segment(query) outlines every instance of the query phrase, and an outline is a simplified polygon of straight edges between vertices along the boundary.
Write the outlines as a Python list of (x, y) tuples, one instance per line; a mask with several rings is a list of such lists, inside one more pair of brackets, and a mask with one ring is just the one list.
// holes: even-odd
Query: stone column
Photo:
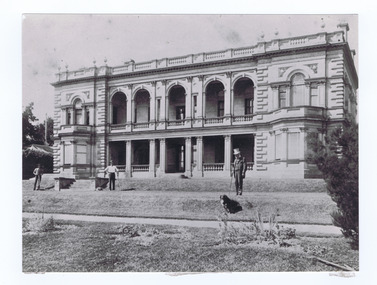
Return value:
[(133, 111), (132, 107), (133, 103), (132, 94), (132, 85), (130, 85), (128, 86), (129, 90), (127, 98), (127, 102), (126, 109), (127, 107), (126, 116), (126, 122), (127, 124), (131, 124), (132, 122)]
[(126, 140), (126, 162), (125, 173), (126, 177), (132, 177), (132, 171), (131, 167), (132, 159), (132, 147), (131, 140)]
[(224, 94), (224, 115), (225, 117), (229, 117), (235, 112), (232, 110), (233, 104), (233, 99), (234, 93), (233, 95), (232, 81), (232, 77), (231, 79), (232, 74), (231, 72), (227, 72), (226, 75), (227, 80), (227, 84)]
[(311, 86), (310, 82), (305, 82), (304, 98), (304, 101), (303, 102), (305, 106), (309, 106), (310, 104), (310, 86)]
[(187, 77), (188, 85), (188, 89), (185, 95), (185, 106), (186, 104), (185, 111), (185, 115), (186, 119), (191, 119), (192, 117), (192, 77)]
[(307, 150), (307, 146), (306, 142), (307, 132), (308, 128), (304, 127), (302, 128), (300, 128), (299, 148), (299, 160), (304, 160), (305, 158), (305, 154)]
[(197, 146), (197, 168), (196, 166), (197, 172), (197, 176), (202, 177), (203, 175), (203, 140), (203, 136), (202, 138), (201, 136), (196, 138)]
[(288, 128), (283, 128), (282, 131), (282, 143), (284, 144), (283, 148), (284, 150), (282, 155), (282, 159), (280, 160), (285, 161), (287, 161), (288, 148), (288, 144), (287, 137)]
[(155, 143), (155, 139), (150, 139), (149, 142), (149, 173), (151, 177), (155, 177)]
[(269, 100), (270, 111), (271, 110), (275, 110), (279, 108), (279, 87), (277, 86), (271, 86), (272, 93), (271, 100)]
[(190, 177), (192, 176), (192, 142), (191, 137), (186, 137), (185, 140), (185, 176)]
[(231, 161), (232, 149), (231, 136), (229, 135), (225, 135), (224, 138), (224, 172), (228, 172), (227, 173), (231, 171)]
[(160, 113), (160, 121), (163, 122), (166, 120), (166, 80), (163, 80), (162, 83), (162, 87), (163, 91), (161, 96)]
[(152, 94), (150, 94), (150, 122), (154, 123), (156, 120), (156, 116), (155, 112), (156, 108), (156, 82), (152, 82)]
[(163, 174), (165, 173), (166, 159), (166, 140), (164, 139), (160, 139), (160, 173)]
[(321, 107), (325, 107), (327, 106), (326, 99), (326, 85), (325, 81), (322, 81), (318, 82), (318, 87), (319, 105)]

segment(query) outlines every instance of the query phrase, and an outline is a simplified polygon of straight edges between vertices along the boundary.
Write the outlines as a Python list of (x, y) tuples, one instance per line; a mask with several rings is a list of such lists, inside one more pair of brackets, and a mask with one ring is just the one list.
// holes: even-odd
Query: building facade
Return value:
[(131, 60), (120, 66), (95, 66), (74, 71), (67, 70), (56, 74), (55, 89), (54, 135), (54, 172), (62, 177), (86, 178), (99, 176), (111, 159), (121, 172), (121, 177), (161, 177), (174, 173), (180, 173), (189, 177), (229, 177), (234, 148), (239, 148), (247, 162), (247, 177), (296, 178), (311, 178), (318, 174), (316, 168), (306, 162), (305, 157), (307, 146), (306, 137), (309, 132), (315, 132), (321, 138), (329, 128), (341, 124), (347, 114), (356, 115), (356, 96), (358, 81), (353, 59), (354, 52), (350, 50), (347, 40), (348, 24), (338, 25), (338, 31), (260, 42), (254, 46), (154, 60), (138, 63)]

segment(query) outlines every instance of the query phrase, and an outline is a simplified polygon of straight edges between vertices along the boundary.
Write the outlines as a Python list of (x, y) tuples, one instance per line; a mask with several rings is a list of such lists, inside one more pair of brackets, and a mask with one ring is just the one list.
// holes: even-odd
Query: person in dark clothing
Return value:
[(110, 165), (105, 169), (104, 174), (105, 176), (107, 172), (109, 175), (109, 190), (115, 190), (115, 173), (117, 174), (117, 178), (119, 178), (119, 171), (117, 167), (113, 165), (113, 163), (114, 162), (110, 161)]
[(35, 190), (39, 190), (40, 188), (41, 180), (43, 172), (43, 170), (40, 165), (39, 163), (35, 169), (34, 169), (33, 173), (35, 177), (35, 179), (33, 191)]
[(244, 157), (242, 157), (240, 152), (238, 148), (234, 149), (234, 153), (235, 157), (233, 164), (233, 175), (235, 179), (236, 195), (242, 195), (243, 187), (243, 179), (245, 178), (246, 166), (246, 162)]

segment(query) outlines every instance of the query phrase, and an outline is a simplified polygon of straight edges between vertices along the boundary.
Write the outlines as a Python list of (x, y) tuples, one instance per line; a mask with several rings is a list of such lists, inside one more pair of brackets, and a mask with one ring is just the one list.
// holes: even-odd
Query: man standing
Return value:
[(233, 175), (235, 179), (236, 195), (242, 195), (243, 187), (243, 178), (245, 178), (246, 166), (246, 162), (244, 157), (241, 157), (241, 153), (237, 147), (234, 151), (235, 158), (233, 164)]
[(119, 171), (117, 167), (113, 165), (113, 163), (114, 162), (110, 161), (110, 165), (104, 170), (104, 176), (105, 176), (107, 172), (109, 175), (109, 189), (111, 190), (115, 190), (115, 173), (117, 173), (117, 178), (119, 178)]
[(42, 168), (41, 168), (40, 164), (37, 164), (37, 167), (34, 169), (33, 173), (35, 176), (35, 181), (33, 191), (35, 190), (39, 190), (40, 188), (41, 180), (43, 172)]

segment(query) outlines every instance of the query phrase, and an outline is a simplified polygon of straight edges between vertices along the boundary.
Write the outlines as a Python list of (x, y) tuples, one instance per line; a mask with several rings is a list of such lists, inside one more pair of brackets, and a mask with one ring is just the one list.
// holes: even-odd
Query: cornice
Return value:
[(223, 66), (240, 63), (245, 63), (253, 60), (258, 65), (258, 60), (269, 59), (276, 56), (307, 53), (309, 51), (328, 50), (329, 48), (334, 49), (346, 46), (348, 44), (344, 42), (340, 43), (332, 44), (322, 44), (311, 46), (306, 46), (287, 49), (282, 50), (268, 51), (264, 53), (254, 55), (240, 58), (232, 58), (221, 60), (176, 66), (139, 71), (136, 71), (128, 73), (123, 73), (114, 75), (110, 74), (105, 74), (97, 76), (96, 75), (82, 78), (78, 78), (55, 82), (51, 83), (52, 86), (57, 87), (71, 84), (89, 82), (97, 82), (99, 80), (105, 80), (106, 83), (109, 80), (141, 77), (145, 76), (165, 74), (183, 71)]

